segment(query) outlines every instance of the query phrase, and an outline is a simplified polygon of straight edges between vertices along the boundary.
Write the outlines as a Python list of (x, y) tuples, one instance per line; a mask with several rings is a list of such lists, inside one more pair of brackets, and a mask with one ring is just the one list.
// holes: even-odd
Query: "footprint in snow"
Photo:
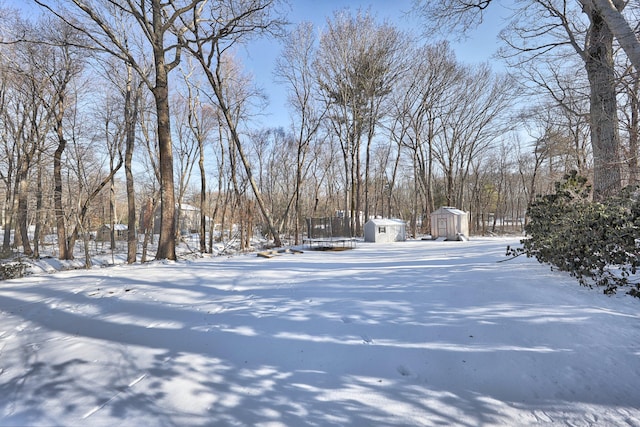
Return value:
[(403, 376), (410, 376), (411, 374), (410, 370), (404, 366), (403, 365), (399, 365), (397, 368), (398, 373)]

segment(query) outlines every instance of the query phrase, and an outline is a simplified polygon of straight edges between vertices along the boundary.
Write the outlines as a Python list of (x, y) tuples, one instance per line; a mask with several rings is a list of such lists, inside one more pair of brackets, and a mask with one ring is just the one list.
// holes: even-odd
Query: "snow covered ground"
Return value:
[(506, 244), (517, 244), (517, 239), (475, 239), (468, 242), (413, 241), (383, 245), (361, 243), (352, 251), (285, 254), (267, 260), (254, 254), (42, 274), (0, 283), (0, 425), (133, 426), (339, 426), (640, 425), (640, 301), (624, 295), (605, 297), (600, 291), (581, 288), (571, 278), (522, 257), (503, 263)]

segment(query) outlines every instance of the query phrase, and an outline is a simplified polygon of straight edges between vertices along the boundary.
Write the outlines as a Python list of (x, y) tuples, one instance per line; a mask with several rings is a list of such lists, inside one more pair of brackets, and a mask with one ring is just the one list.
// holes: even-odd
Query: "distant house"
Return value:
[(442, 207), (431, 213), (431, 235), (433, 239), (443, 238), (447, 240), (466, 240), (469, 236), (469, 222), (467, 213), (453, 207)]
[(177, 225), (177, 228), (182, 235), (189, 234), (198, 233), (200, 226), (200, 209), (192, 205), (186, 204), (180, 204), (177, 208), (177, 212), (176, 212), (179, 221)]
[[(109, 242), (111, 239), (111, 224), (103, 224), (98, 230), (96, 234), (96, 240), (103, 242)], [(115, 240), (119, 240), (122, 241), (127, 240), (128, 232), (128, 226), (124, 224), (115, 224), (113, 229), (115, 234)]]
[(388, 219), (374, 218), (366, 222), (364, 226), (364, 238), (365, 242), (373, 242), (377, 243), (382, 242), (387, 242), (406, 241), (406, 224), (404, 221), (397, 219)]
[[(176, 226), (178, 231), (182, 234), (198, 233), (200, 225), (200, 209), (195, 206), (187, 204), (176, 204)], [(154, 218), (154, 233), (160, 233), (161, 217), (160, 205), (156, 210)]]

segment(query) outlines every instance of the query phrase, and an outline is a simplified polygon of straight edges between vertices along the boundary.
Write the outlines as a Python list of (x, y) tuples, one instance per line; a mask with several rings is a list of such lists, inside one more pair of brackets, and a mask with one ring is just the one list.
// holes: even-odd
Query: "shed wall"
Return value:
[(456, 240), (459, 234), (461, 234), (468, 238), (469, 231), (468, 222), (468, 217), (467, 213), (453, 209), (449, 210), (445, 208), (441, 208), (431, 214), (431, 234), (433, 239), (441, 238), (445, 238), (449, 240)]
[[(386, 243), (406, 240), (406, 226), (402, 223), (398, 221), (381, 221), (371, 220), (364, 224), (364, 234), (365, 242)], [(384, 232), (381, 232), (383, 228)]]

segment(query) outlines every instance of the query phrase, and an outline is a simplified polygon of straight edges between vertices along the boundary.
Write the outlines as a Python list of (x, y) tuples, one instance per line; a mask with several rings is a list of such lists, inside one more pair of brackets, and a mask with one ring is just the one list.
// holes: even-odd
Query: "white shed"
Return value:
[[(96, 234), (96, 240), (106, 242), (110, 241), (111, 231), (111, 224), (103, 224), (98, 230)], [(123, 241), (127, 240), (128, 230), (128, 226), (125, 224), (121, 224), (117, 223), (119, 224), (114, 224), (114, 232), (115, 240)]]
[(455, 240), (468, 239), (469, 235), (469, 222), (467, 213), (453, 207), (442, 207), (431, 213), (431, 234), (433, 239), (444, 238), (448, 240)]
[(365, 242), (373, 242), (377, 243), (384, 242), (389, 242), (402, 241), (406, 240), (406, 224), (404, 221), (397, 219), (386, 219), (374, 218), (376, 219), (371, 219), (364, 224), (364, 238)]

